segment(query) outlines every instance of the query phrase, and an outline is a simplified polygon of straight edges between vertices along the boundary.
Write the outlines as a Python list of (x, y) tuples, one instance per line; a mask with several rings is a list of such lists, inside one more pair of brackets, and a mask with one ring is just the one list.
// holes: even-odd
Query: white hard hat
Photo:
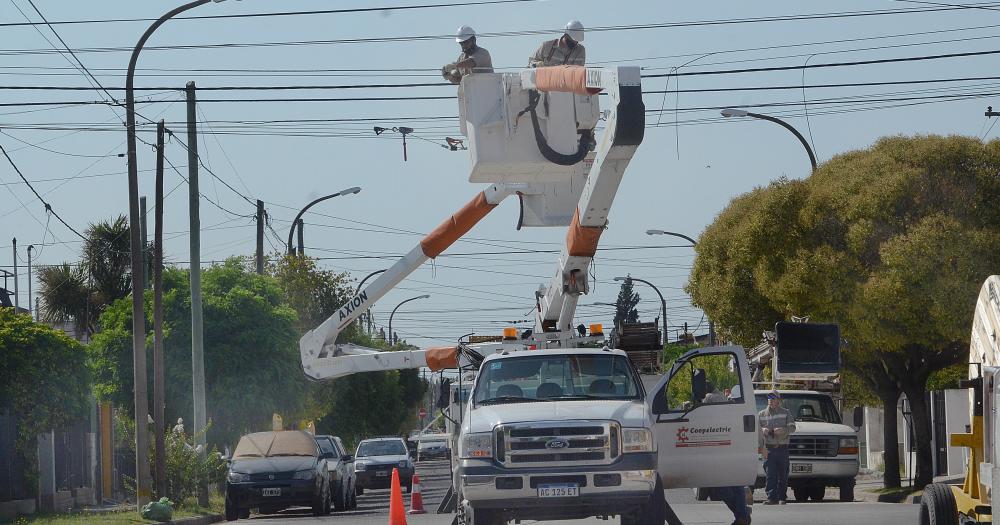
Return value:
[(463, 25), (459, 27), (456, 33), (455, 41), (460, 43), (466, 41), (471, 38), (476, 36), (475, 30), (471, 27), (467, 25)]
[(566, 24), (565, 29), (565, 34), (566, 34), (575, 41), (580, 42), (584, 40), (585, 33), (583, 24), (577, 20), (572, 20)]

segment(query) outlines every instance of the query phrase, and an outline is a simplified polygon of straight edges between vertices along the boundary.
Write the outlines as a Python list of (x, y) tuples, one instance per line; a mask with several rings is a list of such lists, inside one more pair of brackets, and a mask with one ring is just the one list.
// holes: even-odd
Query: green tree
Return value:
[(85, 349), (82, 345), (62, 332), (31, 320), (28, 314), (15, 314), (13, 308), (0, 308), (0, 407), (8, 408), (17, 421), (17, 434), (16, 451), (34, 473), (36, 467), (35, 440), (37, 435), (74, 423), (87, 415), (90, 378), (87, 370)]
[[(1000, 194), (1000, 142), (983, 143), (966, 137), (886, 137), (867, 150), (847, 153), (831, 159), (805, 181), (780, 180), (734, 199), (701, 236), (688, 288), (694, 302), (709, 314), (729, 338), (746, 346), (757, 344), (760, 332), (793, 315), (809, 315), (813, 321), (838, 322), (848, 343), (844, 353), (846, 369), (883, 403), (885, 410), (884, 442), (890, 447), (897, 440), (894, 408), (901, 392), (911, 401), (917, 446), (916, 485), (922, 486), (932, 481), (929, 408), (923, 395), (931, 375), (965, 360), (976, 294), (984, 278), (994, 272), (1000, 262), (1000, 211), (992, 204)], [(886, 486), (899, 486), (897, 455), (886, 454)]]
[(616, 311), (614, 319), (614, 324), (617, 328), (624, 322), (633, 323), (638, 321), (638, 313), (636, 307), (640, 300), (639, 294), (634, 292), (632, 279), (627, 277), (623, 280), (616, 302)]
[(96, 331), (97, 320), (104, 309), (116, 300), (126, 297), (131, 293), (129, 227), (125, 217), (120, 215), (113, 220), (93, 223), (86, 229), (82, 259), (78, 265), (63, 264), (41, 268), (38, 273), (40, 285), (39, 293), (44, 320), (59, 322), (72, 322), (79, 332), (91, 335)]
[[(284, 303), (283, 292), (273, 278), (249, 272), (242, 260), (232, 259), (223, 264), (206, 269), (202, 274), (205, 361), (208, 418), (213, 422), (208, 434), (209, 442), (221, 445), (232, 444), (244, 433), (269, 428), (272, 413), (280, 413), (290, 420), (308, 418), (307, 401), (310, 385), (300, 370), (295, 312)], [(156, 422), (162, 426), (182, 416), (190, 428), (192, 409), (190, 302), (189, 271), (169, 267), (164, 273), (164, 360), (166, 364), (166, 422)], [(131, 301), (123, 299), (115, 302), (100, 318), (101, 332), (96, 334), (89, 350), (96, 379), (95, 390), (100, 397), (132, 410)], [(152, 349), (151, 332), (151, 292), (146, 293), (148, 349)]]

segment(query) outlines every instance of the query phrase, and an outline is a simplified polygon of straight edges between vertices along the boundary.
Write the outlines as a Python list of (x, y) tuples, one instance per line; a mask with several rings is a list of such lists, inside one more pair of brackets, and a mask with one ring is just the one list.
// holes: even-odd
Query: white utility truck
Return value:
[[(303, 370), (311, 379), (324, 380), (360, 372), (409, 368), (458, 369), (449, 426), (453, 431), (453, 485), (443, 508), (454, 510), (456, 524), (493, 525), (515, 520), (622, 516), (623, 524), (679, 524), (664, 499), (664, 488), (752, 484), (755, 478), (757, 435), (754, 400), (749, 395), (722, 399), (707, 390), (706, 369), (727, 371), (717, 383), (740, 392), (752, 392), (747, 358), (742, 347), (695, 349), (677, 360), (667, 376), (648, 379), (649, 390), (624, 352), (607, 348), (581, 348), (604, 338), (599, 329), (584, 337), (573, 328), (577, 301), (590, 290), (588, 272), (622, 176), (643, 138), (645, 121), (639, 67), (604, 69), (560, 65), (509, 73), (477, 73), (464, 77), (459, 91), (460, 119), (472, 159), (470, 181), (490, 185), (317, 328), (302, 336), (300, 347)], [(521, 206), (518, 227), (568, 227), (565, 245), (550, 283), (536, 291), (536, 320), (531, 336), (505, 338), (503, 342), (385, 353), (336, 341), (342, 330), (424, 262), (440, 254), (508, 196), (517, 195)], [(601, 112), (598, 93), (606, 94), (609, 109)], [(593, 136), (600, 120), (604, 131)]]

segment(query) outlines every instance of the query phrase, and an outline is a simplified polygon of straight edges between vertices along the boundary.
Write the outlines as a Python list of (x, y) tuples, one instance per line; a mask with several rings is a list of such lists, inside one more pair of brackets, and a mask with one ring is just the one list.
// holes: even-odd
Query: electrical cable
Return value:
[(1, 143), (0, 145), (0, 150), (11, 166), (40, 202), (44, 205), (46, 212), (50, 213), (53, 215), (67, 228), (82, 239), (86, 239), (83, 235), (70, 225), (58, 215), (48, 202), (47, 203), (28, 180), (20, 169), (9, 155)]

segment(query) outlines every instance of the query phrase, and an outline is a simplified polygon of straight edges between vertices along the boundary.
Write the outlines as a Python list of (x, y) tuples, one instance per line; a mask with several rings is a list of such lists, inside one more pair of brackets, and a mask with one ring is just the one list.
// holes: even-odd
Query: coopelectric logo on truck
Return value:
[(708, 447), (731, 446), (731, 427), (690, 427), (682, 426), (677, 429), (675, 447), (681, 448), (698, 447)]

